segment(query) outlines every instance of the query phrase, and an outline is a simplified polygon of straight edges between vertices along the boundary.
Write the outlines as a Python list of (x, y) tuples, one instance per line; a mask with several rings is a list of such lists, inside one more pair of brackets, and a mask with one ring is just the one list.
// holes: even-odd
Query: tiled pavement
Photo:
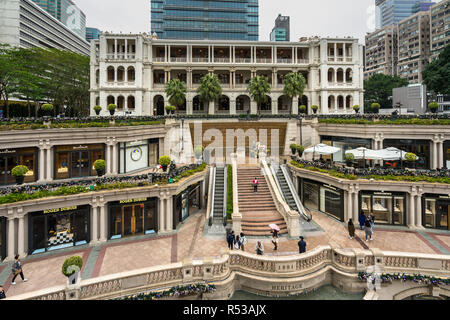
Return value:
[[(66, 279), (61, 273), (61, 267), (63, 262), (68, 256), (81, 255), (85, 264), (82, 271), (82, 278), (86, 279), (111, 274), (181, 261), (188, 258), (197, 259), (220, 256), (222, 249), (227, 247), (225, 239), (214, 237), (208, 237), (204, 231), (206, 226), (204, 212), (200, 212), (188, 218), (175, 232), (164, 235), (140, 237), (110, 241), (105, 244), (94, 247), (89, 247), (45, 255), (30, 256), (23, 259), (23, 271), (29, 281), (24, 283), (18, 278), (15, 286), (11, 286), (11, 263), (0, 264), (0, 284), (4, 283), (5, 292), (8, 297), (53, 286), (65, 284)], [(373, 241), (365, 242), (364, 233), (357, 227), (357, 239), (349, 239), (346, 226), (322, 213), (313, 212), (313, 220), (325, 231), (306, 234), (307, 250), (311, 250), (320, 245), (326, 245), (332, 242), (342, 248), (378, 248), (382, 250), (437, 254), (450, 254), (450, 232), (444, 231), (440, 232), (423, 230), (415, 231), (400, 227), (396, 228), (375, 225)], [(278, 251), (274, 251), (270, 237), (261, 237), (265, 248), (265, 255), (284, 255), (298, 252), (297, 240), (285, 236), (280, 239)], [(252, 237), (248, 241), (245, 251), (254, 253), (257, 239)]]

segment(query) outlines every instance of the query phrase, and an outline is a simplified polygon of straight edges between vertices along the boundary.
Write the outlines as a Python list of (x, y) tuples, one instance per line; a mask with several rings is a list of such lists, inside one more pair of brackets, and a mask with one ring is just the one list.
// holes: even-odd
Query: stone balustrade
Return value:
[(358, 272), (367, 270), (370, 266), (376, 265), (381, 272), (395, 273), (393, 272), (417, 273), (442, 277), (450, 277), (450, 256), (426, 254), (394, 252), (383, 252), (377, 249), (366, 250), (358, 249), (339, 249), (332, 245), (320, 246), (307, 253), (299, 255), (277, 256), (259, 256), (245, 252), (224, 250), (219, 258), (205, 258), (201, 260), (188, 260), (168, 265), (147, 268), (80, 281), (77, 285), (59, 286), (8, 298), (10, 300), (76, 300), (109, 299), (149, 291), (166, 289), (176, 285), (191, 283), (205, 282), (217, 285), (217, 292), (209, 298), (215, 299), (227, 297), (220, 293), (221, 289), (229, 290), (230, 282), (238, 281), (245, 282), (245, 287), (251, 288), (253, 278), (256, 291), (261, 291), (261, 283), (268, 288), (265, 292), (270, 292), (272, 288), (278, 288), (274, 294), (279, 294), (279, 288), (305, 290), (312, 286), (316, 287), (328, 283), (353, 291), (363, 291), (365, 284), (357, 279)]

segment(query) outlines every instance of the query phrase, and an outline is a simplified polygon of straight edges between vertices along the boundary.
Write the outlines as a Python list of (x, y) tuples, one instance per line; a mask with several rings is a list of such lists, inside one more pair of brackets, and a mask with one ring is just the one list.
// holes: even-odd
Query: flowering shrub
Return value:
[[(402, 274), (398, 273), (393, 274), (381, 274), (380, 277), (381, 281), (385, 283), (390, 282), (394, 280), (401, 280), (402, 282), (411, 281), (418, 283), (422, 283), (436, 285), (450, 285), (450, 278), (442, 278), (431, 276), (416, 274), (410, 275), (403, 273)], [(358, 279), (362, 281), (366, 281), (372, 274), (365, 272), (360, 272), (358, 275)]]
[(204, 293), (211, 293), (216, 291), (216, 286), (212, 285), (200, 284), (190, 284), (192, 285), (179, 286), (175, 286), (168, 290), (160, 292), (155, 292), (141, 293), (133, 295), (122, 297), (114, 300), (154, 300), (162, 298), (171, 297), (180, 297), (199, 294)]

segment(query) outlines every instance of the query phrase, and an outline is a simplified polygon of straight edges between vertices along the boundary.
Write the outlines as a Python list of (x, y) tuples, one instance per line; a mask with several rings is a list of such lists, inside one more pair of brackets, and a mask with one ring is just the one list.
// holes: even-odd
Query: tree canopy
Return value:
[(0, 45), (0, 98), (4, 100), (5, 116), (10, 117), (9, 101), (14, 98), (27, 101), (29, 117), (30, 115), (30, 103), (34, 104), (36, 114), (40, 103), (52, 103), (55, 107), (55, 112), (62, 112), (66, 107), (66, 115), (89, 115), (89, 80), (90, 74), (89, 57), (75, 53), (56, 49), (26, 48), (19, 48)]
[(184, 103), (186, 99), (186, 90), (187, 92), (186, 84), (178, 79), (172, 79), (167, 83), (165, 88), (166, 94), (170, 103), (171, 104), (177, 107), (181, 107)]
[(216, 101), (218, 99), (222, 96), (222, 88), (219, 80), (216, 74), (207, 74), (201, 78), (199, 87), (197, 90), (200, 100), (206, 103), (208, 103), (212, 101)]
[(436, 60), (433, 61), (429, 64), (426, 67), (422, 72), (423, 80), (429, 90), (433, 91), (437, 94), (450, 94), (450, 43), (441, 52)]
[(393, 76), (381, 74), (376, 74), (364, 81), (365, 99), (365, 110), (369, 109), (372, 103), (379, 103), (382, 108), (392, 108), (392, 101), (388, 98), (393, 96), (393, 88), (403, 87), (408, 85), (409, 83), (407, 79), (400, 78), (399, 76)]
[(260, 104), (268, 101), (268, 97), (267, 96), (270, 92), (270, 86), (268, 81), (266, 77), (262, 76), (256, 76), (250, 80), (247, 90), (253, 100), (256, 101), (259, 106)]

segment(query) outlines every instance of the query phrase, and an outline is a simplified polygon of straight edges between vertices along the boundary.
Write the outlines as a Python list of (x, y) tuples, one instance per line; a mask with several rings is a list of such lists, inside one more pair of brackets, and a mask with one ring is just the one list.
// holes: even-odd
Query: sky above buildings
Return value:
[[(349, 36), (359, 38), (360, 43), (364, 43), (364, 37), (367, 32), (375, 30), (375, 0), (271, 0), (259, 0), (259, 41), (268, 41), (270, 33), (274, 25), (275, 20), (278, 14), (291, 16), (291, 41), (295, 41), (302, 36), (341, 37)], [(87, 26), (98, 28), (103, 31), (129, 33), (150, 32), (150, 0), (73, 0), (87, 16)]]

